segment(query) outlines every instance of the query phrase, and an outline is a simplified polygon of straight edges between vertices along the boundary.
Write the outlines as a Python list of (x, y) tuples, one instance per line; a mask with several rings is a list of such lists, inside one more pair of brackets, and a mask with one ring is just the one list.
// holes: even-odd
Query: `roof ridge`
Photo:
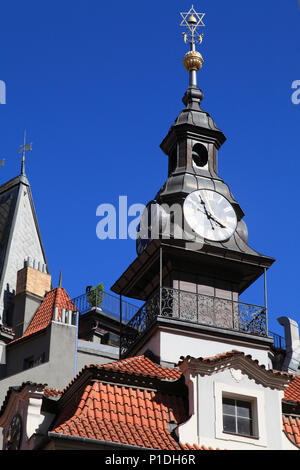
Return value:
[[(74, 384), (82, 376), (90, 371), (93, 375), (93, 369), (97, 371), (108, 371), (123, 374), (127, 373), (128, 375), (136, 377), (143, 377), (146, 379), (156, 379), (159, 381), (164, 382), (168, 381), (172, 382), (176, 382), (182, 377), (182, 372), (177, 368), (168, 368), (159, 365), (155, 363), (150, 359), (144, 356), (145, 355), (140, 355), (105, 364), (93, 364), (85, 365), (69, 383), (63, 390), (62, 393), (65, 394)], [(144, 359), (147, 359), (152, 365), (162, 371), (162, 375), (157, 375), (155, 371), (145, 372), (145, 367), (140, 370), (130, 370), (126, 371), (122, 370), (122, 366), (126, 366), (126, 364), (134, 364), (135, 362), (139, 362)], [(122, 383), (122, 386), (127, 386), (131, 388), (132, 384), (126, 384)], [(90, 376), (88, 380), (93, 380), (96, 378)], [(165, 377), (162, 376), (165, 371)], [(169, 375), (172, 373), (173, 377)], [(168, 372), (169, 376), (166, 375)]]

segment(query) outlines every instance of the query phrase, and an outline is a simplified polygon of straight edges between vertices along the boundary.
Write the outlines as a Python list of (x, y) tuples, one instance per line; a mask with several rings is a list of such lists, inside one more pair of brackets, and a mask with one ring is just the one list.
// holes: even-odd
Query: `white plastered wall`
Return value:
[(215, 340), (212, 336), (207, 338), (199, 336), (195, 334), (185, 334), (170, 330), (158, 330), (151, 338), (139, 351), (141, 354), (149, 349), (164, 362), (174, 364), (178, 363), (181, 356), (204, 357), (210, 357), (233, 350), (238, 350), (245, 353), (246, 355), (250, 354), (253, 360), (258, 360), (260, 365), (265, 365), (267, 369), (272, 367), (269, 359), (267, 350), (256, 347), (252, 347), (244, 346), (242, 340), (234, 342), (225, 339), (221, 340)]
[[(193, 395), (193, 406), (190, 410), (191, 418), (185, 423), (179, 426), (177, 432), (180, 441), (184, 443), (196, 444), (214, 448), (233, 450), (298, 450), (287, 438), (282, 429), (282, 405), (283, 391), (264, 386), (240, 370), (232, 369), (226, 369), (211, 375), (201, 376), (197, 373), (192, 377), (186, 377), (189, 388), (189, 396)], [(256, 437), (246, 437), (223, 433), (222, 400), (223, 394), (246, 400), (251, 400), (255, 402), (255, 418), (258, 432)]]

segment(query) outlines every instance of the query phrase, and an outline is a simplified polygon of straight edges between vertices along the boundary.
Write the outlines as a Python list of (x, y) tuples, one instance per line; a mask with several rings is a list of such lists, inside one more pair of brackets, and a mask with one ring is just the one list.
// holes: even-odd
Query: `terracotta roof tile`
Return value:
[[(129, 386), (105, 383), (98, 379), (90, 384), (85, 386), (78, 404), (71, 413), (59, 417), (51, 433), (79, 437), (83, 437), (115, 443), (120, 443), (145, 448), (151, 448), (161, 450), (211, 450), (205, 446), (177, 443), (168, 429), (169, 424), (179, 425), (188, 419), (183, 397), (164, 392), (144, 389)], [(143, 356), (139, 356), (114, 363), (98, 366), (98, 368), (109, 370), (117, 370), (127, 374), (140, 375), (154, 377), (169, 381), (177, 381), (181, 376), (181, 372), (176, 369), (163, 368)]]
[(153, 362), (148, 358), (143, 355), (137, 356), (111, 363), (99, 366), (97, 367), (109, 370), (117, 370), (117, 371), (131, 374), (138, 375), (153, 377), (164, 380), (177, 380), (181, 377), (181, 373), (178, 369), (161, 367)]
[(300, 402), (300, 376), (295, 375), (289, 385), (285, 390), (284, 396), (284, 400), (288, 401), (299, 402)]
[[(64, 390), (64, 394), (68, 390), (79, 377), (87, 371), (94, 369), (99, 370), (116, 371), (132, 375), (165, 381), (175, 382), (181, 378), (182, 372), (176, 368), (169, 368), (163, 367), (153, 362), (148, 358), (143, 355), (141, 355), (106, 364), (94, 364), (86, 365), (72, 381), (68, 385)], [(128, 389), (129, 397), (130, 395), (130, 389)], [(113, 389), (111, 393), (115, 393)], [(137, 402), (135, 406), (138, 406)]]
[(288, 415), (283, 415), (283, 429), (289, 440), (300, 448), (300, 421), (299, 417)]
[(57, 287), (46, 294), (42, 302), (33, 317), (23, 336), (9, 343), (10, 344), (16, 343), (22, 339), (47, 328), (53, 319), (54, 311), (55, 307), (59, 308), (58, 309), (58, 316), (62, 315), (62, 309), (66, 309), (76, 311), (76, 308), (73, 304), (65, 289), (61, 287)]
[(205, 447), (207, 446), (203, 445), (200, 447), (196, 444), (191, 445), (187, 443), (185, 444), (184, 444), (180, 442), (180, 446), (182, 450), (192, 450), (190, 451), (199, 450), (221, 450), (217, 448), (215, 449), (214, 449), (210, 447)]
[(46, 387), (44, 390), (44, 396), (48, 398), (53, 398), (60, 397), (62, 395), (62, 391), (51, 388)]
[[(168, 428), (169, 424), (179, 425), (188, 419), (183, 397), (165, 392), (143, 389), (129, 385), (119, 385), (103, 382), (97, 372), (93, 382), (85, 386), (78, 404), (73, 404), (72, 412), (63, 411), (53, 428), (53, 433), (94, 439), (162, 450), (219, 450), (202, 445), (200, 448), (197, 444), (177, 443), (170, 433)], [(87, 370), (104, 370), (118, 371), (126, 376), (130, 375), (154, 378), (164, 381), (177, 382), (183, 373), (177, 369), (161, 367), (144, 356), (137, 356), (108, 364), (86, 366), (80, 374)], [(300, 418), (283, 415), (283, 429), (291, 441), (300, 447)], [(285, 390), (285, 400), (291, 400), (300, 401), (300, 377), (293, 377), (289, 386)], [(203, 361), (215, 364), (239, 355), (252, 360), (250, 356), (246, 356), (238, 351), (232, 351), (212, 357), (195, 359), (196, 361)], [(79, 377), (78, 375), (65, 390), (64, 394)], [(271, 370), (267, 373), (282, 373)], [(184, 360), (195, 360), (188, 357)], [(266, 367), (257, 365), (263, 369)]]
[[(173, 397), (165, 393), (148, 391), (96, 382), (91, 385), (86, 386), (77, 409), (69, 419), (54, 426), (53, 433), (97, 439), (113, 442), (119, 442), (136, 446), (158, 449), (180, 450), (179, 446), (168, 431), (168, 419), (170, 406), (172, 409), (172, 420), (179, 424), (183, 418), (187, 419), (184, 409), (183, 399), (179, 397)], [(130, 394), (131, 400), (128, 400)]]

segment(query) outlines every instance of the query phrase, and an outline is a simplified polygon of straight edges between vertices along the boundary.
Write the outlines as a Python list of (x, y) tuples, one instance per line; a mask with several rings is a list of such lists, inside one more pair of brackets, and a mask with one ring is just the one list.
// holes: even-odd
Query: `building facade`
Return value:
[[(166, 182), (149, 203), (142, 217), (137, 237), (137, 257), (111, 287), (115, 295), (98, 293), (71, 299), (61, 284), (53, 288), (39, 232), (28, 181), (23, 173), (0, 188), (2, 240), (1, 289), (2, 308), (0, 384), (0, 425), (3, 431), (2, 449), (52, 450), (67, 449), (187, 450), (214, 449), (251, 450), (297, 450), (300, 443), (299, 331), (297, 323), (284, 316), (278, 320), (285, 330), (285, 346), (274, 342), (275, 336), (268, 331), (267, 307), (240, 303), (240, 295), (271, 267), (275, 260), (254, 250), (248, 243), (248, 232), (242, 208), (218, 172), (218, 153), (226, 138), (209, 114), (202, 109), (203, 94), (197, 84), (197, 72), (202, 68), (203, 58), (196, 48), (199, 14), (192, 8), (184, 17), (190, 50), (184, 57), (184, 65), (189, 74), (189, 85), (183, 99), (184, 106), (161, 144), (161, 148), (168, 158), (168, 172)], [(123, 300), (123, 296), (145, 302), (140, 308)]]

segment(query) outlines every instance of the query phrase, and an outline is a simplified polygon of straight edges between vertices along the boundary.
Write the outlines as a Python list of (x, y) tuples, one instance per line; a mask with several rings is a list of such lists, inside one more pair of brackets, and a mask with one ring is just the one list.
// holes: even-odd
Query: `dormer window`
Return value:
[(223, 432), (228, 433), (235, 434), (243, 436), (254, 436), (253, 429), (253, 415), (252, 404), (250, 401), (246, 401), (238, 400), (233, 398), (223, 397)]
[(267, 447), (266, 432), (266, 419), (265, 394), (263, 390), (254, 389), (250, 389), (241, 384), (245, 379), (243, 375), (235, 373), (231, 370), (232, 378), (239, 383), (235, 384), (214, 383), (215, 395), (216, 438), (232, 442), (247, 444), (260, 447)]

